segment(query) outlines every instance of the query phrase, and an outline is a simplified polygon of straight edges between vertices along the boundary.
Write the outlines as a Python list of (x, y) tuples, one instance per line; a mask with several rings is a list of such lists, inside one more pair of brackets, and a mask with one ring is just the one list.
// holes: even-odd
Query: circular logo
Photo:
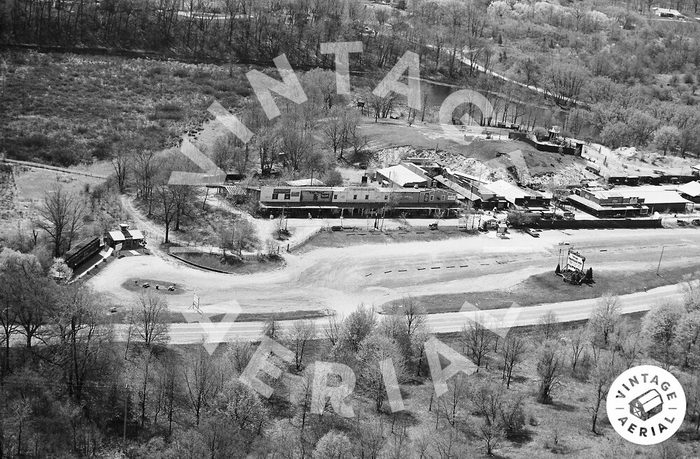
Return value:
[(606, 407), (608, 418), (613, 427), (622, 437), (630, 442), (641, 445), (652, 445), (660, 443), (673, 436), (682, 424), (686, 411), (686, 399), (684, 391), (678, 380), (668, 371), (652, 365), (642, 365), (627, 370), (617, 377), (610, 387), (607, 397)]

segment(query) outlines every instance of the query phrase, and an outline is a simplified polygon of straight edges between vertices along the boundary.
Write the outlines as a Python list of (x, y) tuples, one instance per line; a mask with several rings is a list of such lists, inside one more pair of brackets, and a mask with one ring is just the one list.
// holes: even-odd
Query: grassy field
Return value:
[(428, 229), (413, 229), (403, 230), (369, 231), (362, 228), (357, 228), (356, 230), (332, 231), (323, 231), (316, 234), (303, 244), (293, 251), (303, 253), (317, 248), (336, 247), (344, 247), (369, 244), (384, 244), (400, 242), (419, 241), (431, 241), (448, 239), (462, 237), (472, 237), (473, 233), (462, 231), (452, 227), (448, 229), (440, 229), (432, 231)]
[[(19, 226), (23, 228), (24, 236), (28, 236), (32, 221), (37, 215), (36, 209), (41, 203), (46, 193), (57, 187), (62, 188), (65, 192), (84, 196), (85, 192), (102, 183), (102, 179), (47, 170), (23, 167), (12, 167), (12, 173), (3, 172), (0, 178), (0, 239), (4, 239), (17, 236)], [(90, 214), (86, 222), (86, 230), (99, 232), (112, 226), (113, 220), (119, 216), (118, 206), (110, 199), (106, 198), (100, 202), (95, 202), (95, 207), (88, 208)]]
[(207, 117), (206, 108), (216, 99), (229, 108), (251, 92), (241, 68), (199, 65), (104, 56), (79, 56), (68, 54), (2, 53), (0, 57), (8, 62), (8, 72), (3, 103), (5, 121), (0, 125), (8, 156), (15, 159), (36, 160), (62, 165), (107, 158), (115, 149), (124, 148), (133, 140), (141, 139), (145, 148), (161, 149), (176, 144), (178, 137), (188, 130), (198, 128)]
[[(490, 291), (469, 293), (420, 296), (413, 298), (429, 313), (458, 312), (466, 300), (481, 309), (492, 309), (509, 308), (514, 301), (521, 306), (529, 306), (546, 303), (569, 301), (584, 299), (598, 298), (606, 294), (621, 295), (627, 294), (685, 281), (700, 276), (700, 267), (665, 269), (659, 277), (652, 271), (617, 273), (606, 271), (594, 271), (595, 284), (576, 286), (563, 282), (561, 277), (556, 276), (553, 272), (535, 275), (507, 290), (495, 289)], [(399, 301), (384, 304), (381, 309), (388, 310)]]
[(177, 253), (178, 258), (188, 261), (197, 265), (232, 274), (249, 274), (276, 269), (285, 265), (282, 258), (269, 258), (266, 256), (251, 260), (242, 261), (234, 256), (228, 256), (224, 257), (218, 254), (200, 253)]

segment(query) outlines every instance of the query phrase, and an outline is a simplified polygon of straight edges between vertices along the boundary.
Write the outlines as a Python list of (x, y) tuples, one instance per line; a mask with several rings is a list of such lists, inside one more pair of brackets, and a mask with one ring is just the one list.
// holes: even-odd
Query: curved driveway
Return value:
[[(317, 249), (301, 255), (287, 255), (287, 265), (279, 270), (247, 275), (230, 275), (207, 272), (156, 256), (129, 257), (114, 261), (89, 282), (96, 290), (110, 294), (119, 305), (132, 302), (135, 294), (120, 285), (135, 277), (182, 284), (185, 293), (167, 296), (172, 311), (186, 312), (191, 305), (193, 291), (199, 295), (201, 310), (206, 313), (224, 313), (239, 308), (244, 312), (269, 312), (330, 309), (346, 315), (359, 304), (377, 305), (406, 296), (483, 291), (511, 287), (532, 275), (553, 270), (557, 263), (560, 249), (564, 252), (568, 246), (559, 244), (565, 241), (580, 250), (594, 270), (624, 270), (628, 271), (655, 270), (664, 245), (662, 267), (698, 265), (696, 261), (700, 255), (700, 229), (692, 229), (544, 231), (540, 240), (516, 232), (507, 239), (499, 239), (493, 234), (430, 242), (414, 242)], [(554, 309), (562, 321), (583, 319), (595, 305), (595, 299), (527, 307), (518, 320), (524, 325), (538, 319), (543, 311)], [(622, 298), (628, 313), (643, 310), (654, 303), (681, 294), (678, 286), (668, 286)], [(461, 330), (465, 313), (431, 314), (429, 322), (435, 331)], [(202, 330), (197, 324), (172, 324), (173, 341), (199, 341), (192, 337)], [(234, 328), (243, 336), (257, 336), (260, 323), (238, 323)], [(207, 327), (226, 327), (226, 324), (212, 324)]]

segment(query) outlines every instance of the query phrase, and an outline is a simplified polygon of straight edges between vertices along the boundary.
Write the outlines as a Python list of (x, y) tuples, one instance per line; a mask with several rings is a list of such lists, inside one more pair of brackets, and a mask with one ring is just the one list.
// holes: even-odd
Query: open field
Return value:
[[(430, 314), (468, 310), (472, 308), (464, 308), (465, 301), (482, 310), (507, 308), (516, 303), (521, 306), (528, 306), (546, 303), (595, 298), (599, 298), (607, 294), (614, 295), (622, 295), (652, 289), (658, 287), (700, 278), (700, 269), (696, 264), (691, 266), (664, 268), (657, 277), (655, 270), (617, 272), (609, 270), (594, 270), (594, 284), (576, 286), (563, 282), (561, 277), (557, 276), (553, 272), (534, 275), (522, 282), (510, 288), (464, 294), (429, 295), (412, 297), (414, 301)], [(380, 308), (384, 311), (389, 311), (393, 305), (402, 303), (400, 300), (387, 303)]]
[(265, 256), (255, 259), (242, 261), (234, 255), (226, 256), (222, 256), (217, 254), (188, 252), (177, 253), (177, 257), (199, 266), (225, 272), (232, 274), (249, 274), (277, 269), (285, 265), (282, 258), (275, 259)]
[(42, 201), (46, 193), (58, 187), (69, 193), (80, 194), (101, 183), (101, 179), (81, 175), (77, 175), (47, 170), (13, 166), (11, 175), (5, 173), (2, 178), (3, 182), (3, 193), (2, 210), (4, 214), (0, 221), (0, 237), (6, 237), (11, 233), (16, 233), (18, 225), (25, 225), (36, 216), (36, 208)]
[(4, 105), (6, 121), (1, 127), (8, 156), (15, 159), (38, 160), (64, 166), (97, 159), (107, 159), (113, 151), (139, 144), (141, 148), (160, 149), (174, 145), (183, 132), (198, 128), (207, 117), (206, 109), (214, 98), (226, 106), (234, 106), (241, 97), (249, 94), (250, 88), (238, 66), (225, 67), (102, 56), (80, 56), (67, 54), (3, 53), (8, 65)]
[(294, 251), (296, 253), (303, 253), (317, 248), (328, 247), (342, 247), (384, 243), (386, 244), (413, 241), (433, 241), (474, 236), (474, 233), (465, 232), (454, 227), (449, 227), (436, 230), (422, 229), (404, 229), (379, 231), (362, 228), (351, 229), (347, 228), (342, 231), (322, 231), (317, 233)]

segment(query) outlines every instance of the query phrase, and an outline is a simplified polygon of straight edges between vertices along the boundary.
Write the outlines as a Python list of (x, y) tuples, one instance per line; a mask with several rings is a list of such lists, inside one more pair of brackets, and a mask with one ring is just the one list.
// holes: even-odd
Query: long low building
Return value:
[(692, 209), (692, 203), (681, 196), (676, 191), (660, 189), (629, 189), (624, 188), (611, 190), (577, 189), (568, 197), (568, 201), (574, 206), (590, 214), (600, 218), (626, 218), (643, 217), (655, 212), (670, 212), (675, 213), (688, 211)]
[(300, 187), (278, 186), (262, 186), (259, 190), (255, 190), (261, 209), (275, 213), (283, 211), (288, 215), (329, 215), (359, 216), (385, 214), (405, 214), (409, 216), (430, 216), (441, 213), (445, 216), (456, 215), (460, 207), (456, 194), (451, 190), (433, 188), (423, 189), (393, 188), (361, 186), (335, 187)]
[(518, 210), (534, 212), (544, 212), (550, 210), (551, 197), (533, 190), (526, 190), (503, 180), (499, 180), (483, 186), (485, 192), (491, 192), (497, 196), (503, 196), (511, 208)]

